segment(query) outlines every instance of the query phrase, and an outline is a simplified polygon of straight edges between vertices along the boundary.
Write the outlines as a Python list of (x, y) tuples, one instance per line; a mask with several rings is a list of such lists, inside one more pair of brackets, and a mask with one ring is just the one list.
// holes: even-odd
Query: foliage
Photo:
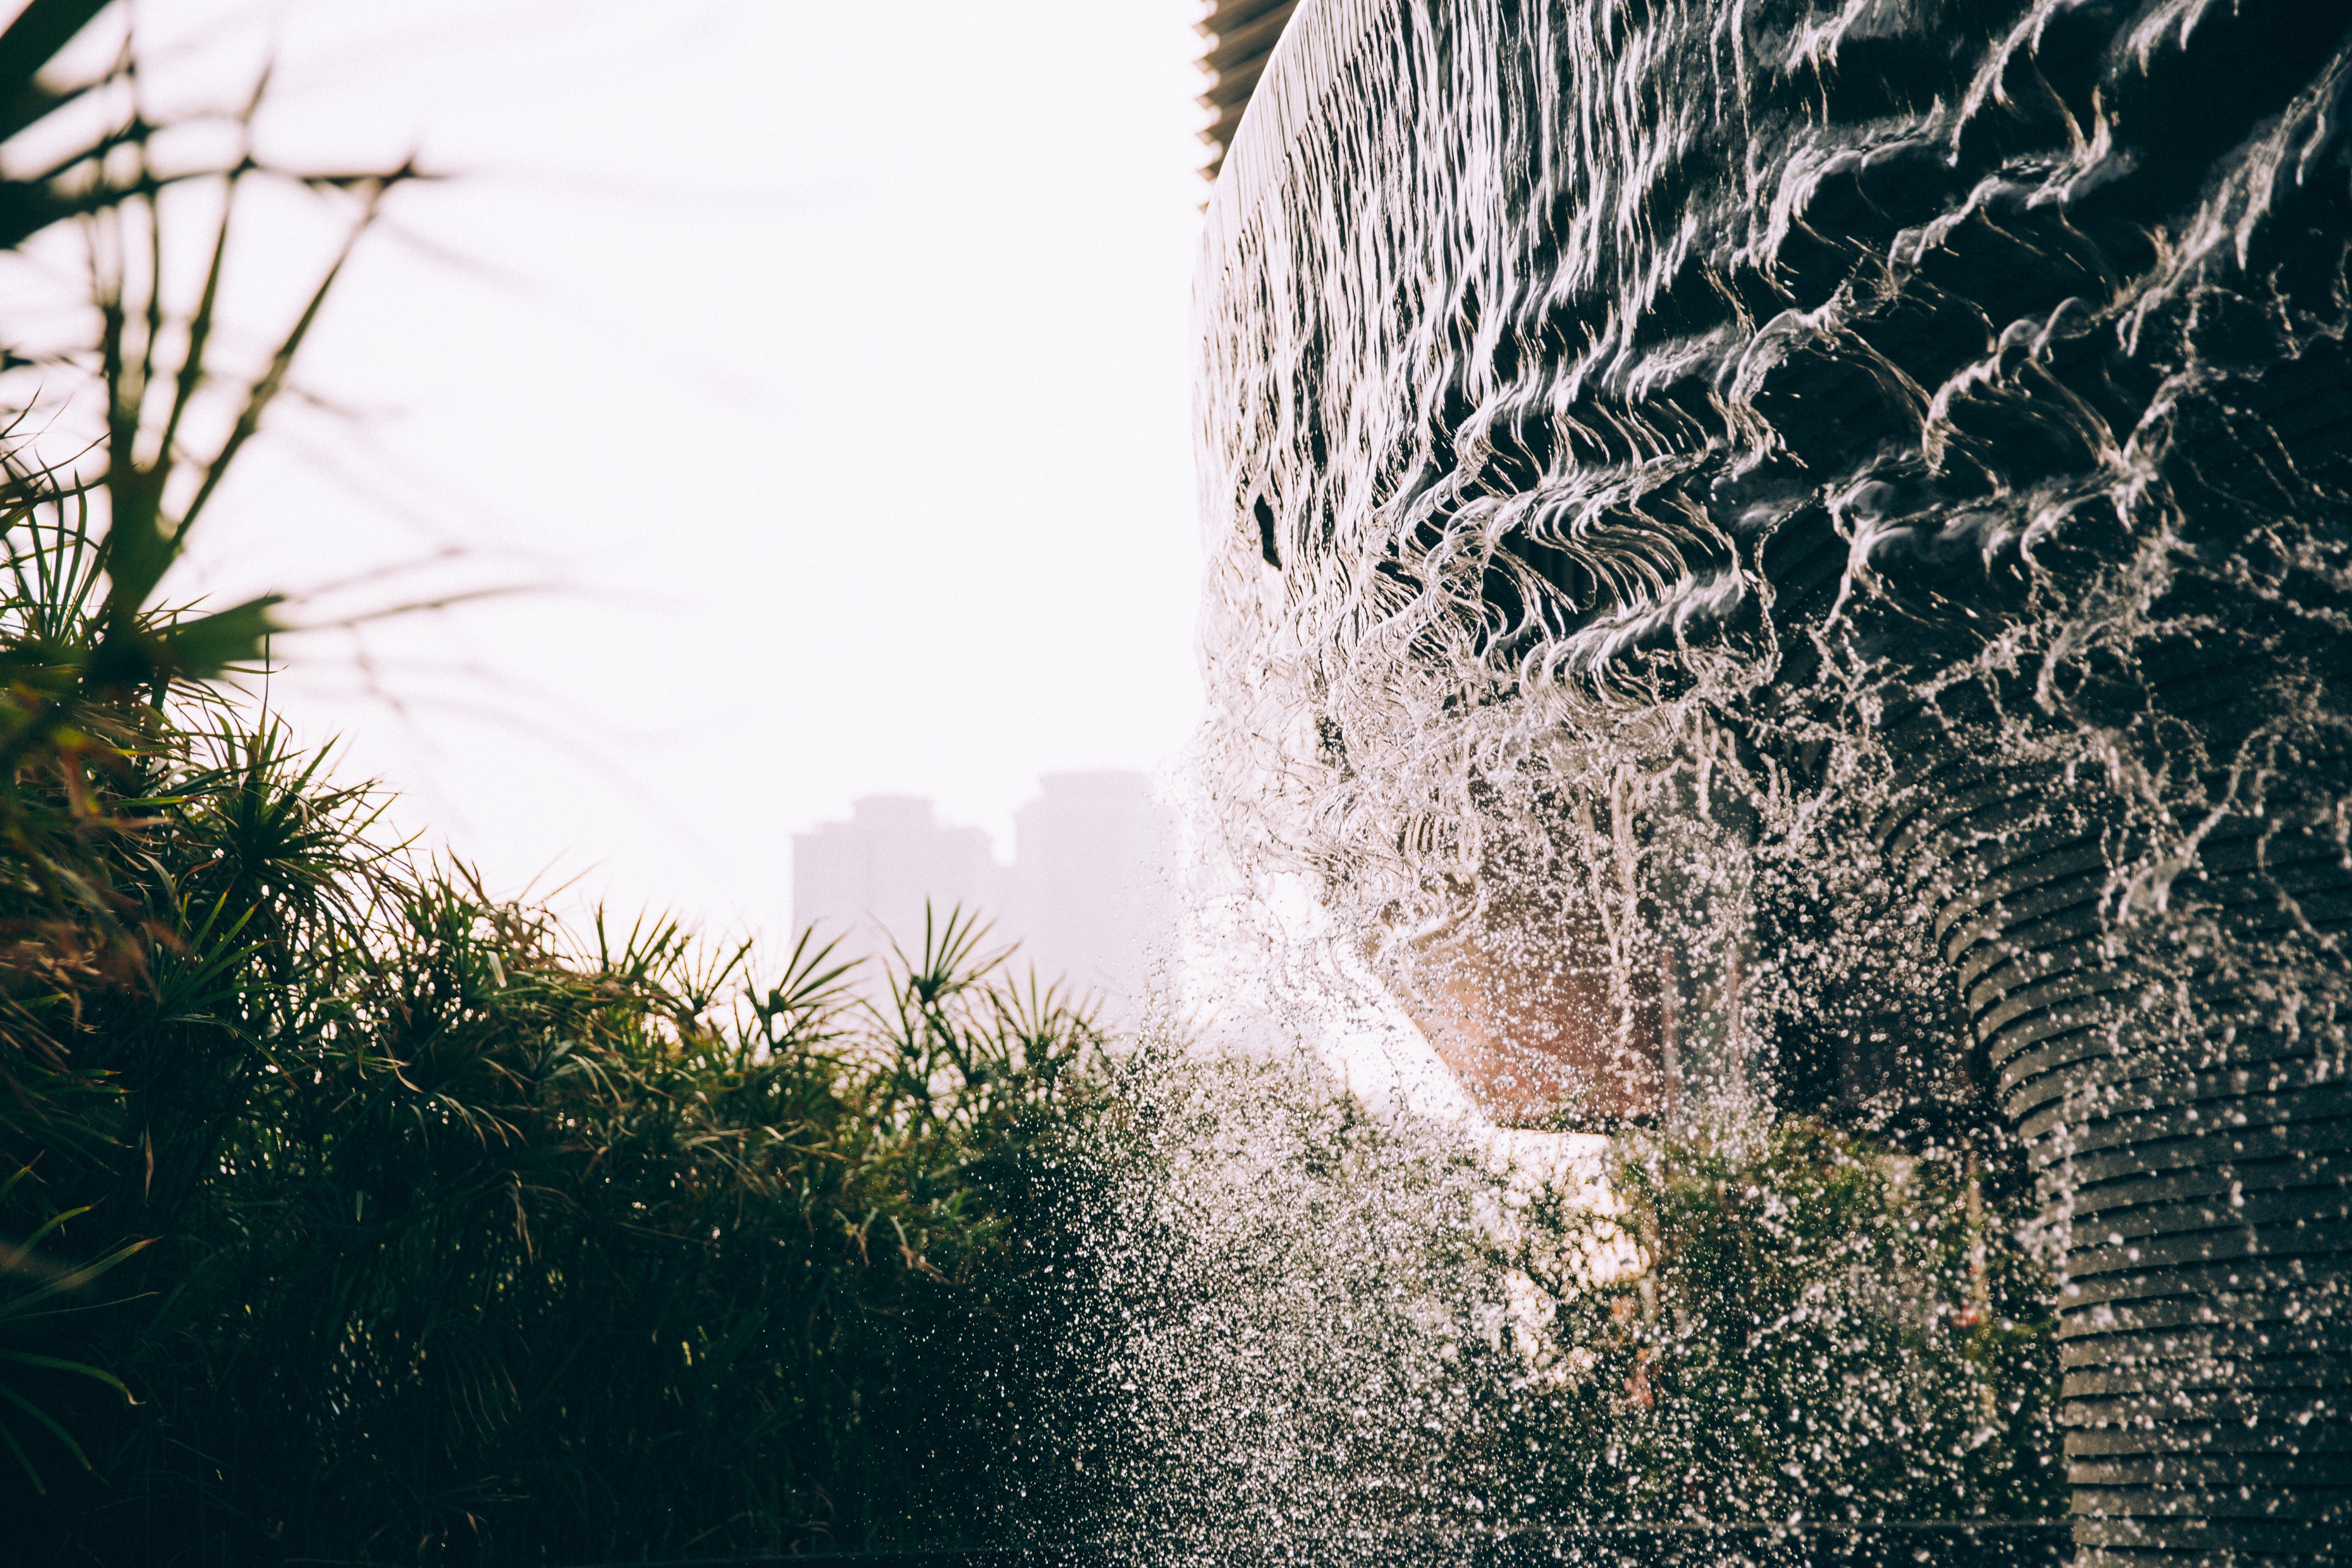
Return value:
[[(1016, 989), (951, 917), (872, 1009), (806, 946), (755, 985), (748, 954), (712, 956), (658, 923), (574, 945), (539, 909), (493, 901), (460, 868), (418, 863), (381, 835), (373, 794), (341, 784), (215, 688), (262, 653), (279, 599), (198, 612), (168, 602), (164, 580), (278, 398), (350, 251), (334, 255), (278, 337), (240, 374), (224, 368), (219, 307), (245, 186), (274, 178), (346, 204), (354, 241), (410, 167), (352, 174), (272, 170), (251, 156), (247, 108), (226, 162), (167, 162), (131, 51), (78, 86), (43, 74), (103, 0), (32, 0), (0, 33), (0, 139), (38, 131), (58, 153), (27, 176), (0, 179), (0, 250), (67, 237), (89, 261), (87, 331), (39, 349), (7, 345), (0, 505), (10, 570), (0, 594), (0, 1485), (48, 1496), (11, 1534), (63, 1560), (550, 1558), (801, 1546), (965, 1529), (1045, 1428), (1015, 1418), (996, 1348), (1025, 1306), (1020, 1260), (1054, 1177), (1040, 1163), (1094, 1031), (1051, 993)], [(210, 225), (193, 273), (173, 261), (191, 223)]]
[[(2065, 1497), (2054, 1439), (2053, 1282), (2023, 1201), (1979, 1155), (1947, 1147), (1910, 1155), (1818, 1122), (1790, 1117), (1764, 1127), (1701, 1129), (1624, 1142), (1612, 1172), (1613, 1215), (1577, 1211), (1548, 1193), (1530, 1207), (1520, 1262), (1545, 1281), (1559, 1301), (1550, 1338), (1576, 1437), (1551, 1448), (1554, 1464), (1580, 1470), (1574, 1486), (1612, 1516), (1634, 1521), (1807, 1519), (1824, 1522), (2063, 1516)], [(1631, 1245), (1630, 1266), (1596, 1274), (1579, 1262)]]
[[(125, 1232), (95, 1248), (67, 1245), (106, 1223), (93, 1215), (107, 1195), (71, 1204), (55, 1197), (62, 1166), (102, 1159), (119, 1145), (127, 1086), (104, 1058), (99, 1016), (127, 994), (143, 993), (166, 1008), (204, 998), (224, 971), (191, 950), (173, 924), (194, 925), (222, 953), (238, 952), (245, 913), (231, 896), (198, 905), (199, 884), (159, 890), (147, 848), (150, 824), (177, 802), (154, 796), (158, 758), (181, 745), (169, 700), (202, 701), (205, 683), (252, 658), (272, 627), (270, 595), (211, 613), (176, 612), (159, 601), (161, 583), (284, 382), (341, 263), (331, 266), (297, 319), (252, 376), (226, 375), (212, 351), (231, 217), (241, 184), (268, 172), (249, 155), (166, 169), (151, 154), (161, 127), (145, 115), (131, 56), (83, 81), (59, 82), (50, 72), (58, 55), (108, 6), (103, 0), (29, 0), (0, 31), (0, 137), (16, 155), (0, 179), (0, 252), (68, 232), (80, 240), (90, 282), (84, 331), (41, 348), (0, 341), (0, 525), (8, 576), (0, 590), (0, 1207), (17, 1238), (0, 1256), (0, 1442), (24, 1481), (41, 1490), (47, 1449), (87, 1469), (84, 1445), (35, 1390), (62, 1379), (127, 1396), (115, 1369), (25, 1347), (152, 1239)], [(211, 191), (215, 213), (208, 263), (191, 298), (180, 298), (167, 279), (162, 212)], [(411, 171), (299, 176), (315, 190), (359, 193), (364, 211)], [(87, 443), (62, 469), (41, 455), (39, 438), (67, 435), (95, 394)], [(140, 1145), (151, 1197), (158, 1148)]]
[(1012, 1227), (1045, 1204), (1042, 1166), (1096, 1036), (1054, 998), (997, 978), (969, 921), (950, 917), (873, 1008), (842, 989), (842, 970), (803, 944), (774, 980), (747, 984), (744, 954), (707, 956), (671, 925), (645, 925), (572, 951), (542, 911), (493, 901), (451, 868), (413, 864), (371, 841), (372, 798), (329, 783), (277, 733), (163, 734), (131, 767), (148, 814), (110, 841), (112, 896), (136, 905), (142, 972), (79, 998), (66, 1066), (107, 1086), (74, 1148), (19, 1129), (6, 1152), (33, 1176), (14, 1196), (67, 1218), (52, 1235), (88, 1256), (156, 1239), (109, 1275), (110, 1303), (13, 1324), (12, 1350), (115, 1369), (140, 1406), (97, 1386), (42, 1388), (42, 1405), (96, 1464), (51, 1512), (67, 1560), (156, 1561), (223, 1551), (241, 1560), (575, 1560), (959, 1533), (1008, 1484), (1039, 1424), (1023, 1420), (996, 1347), (1025, 1306)]
[(1102, 1172), (1091, 1257), (1102, 1300), (1067, 1326), (1128, 1441), (1083, 1450), (1106, 1484), (1105, 1534), (1137, 1543), (1247, 1540), (1265, 1551), (1352, 1562), (1391, 1551), (1401, 1535), (1654, 1524), (2047, 1519), (2065, 1512), (2055, 1437), (2052, 1281), (2023, 1198), (1985, 1151), (1917, 1155), (1804, 1118), (1627, 1134), (1607, 1150), (1601, 1186), (1546, 1160), (1515, 1166), (1455, 1126), (1367, 1110), (1315, 1073), (1267, 1062), (1205, 1061), (1164, 1048), (1123, 1056), (1105, 1122), (1078, 1129)]
[[(152, 154), (162, 127), (145, 114), (135, 58), (128, 52), (90, 79), (62, 87), (44, 74), (76, 35), (110, 7), (101, 0), (31, 0), (0, 33), (0, 141), (31, 135), (49, 154), (32, 172), (0, 176), (0, 251), (67, 232), (78, 237), (89, 282), (85, 331), (37, 350), (0, 341), (10, 382), (0, 400), (0, 525), (9, 580), (0, 598), (0, 833), (13, 899), (0, 927), (0, 1126), (43, 1125), (50, 1138), (76, 1136), (72, 1107), (104, 1091), (88, 1070), (67, 1067), (73, 1009), (90, 988), (139, 982), (155, 932), (137, 929), (137, 899), (117, 894), (111, 873), (136, 839), (142, 757), (171, 741), (166, 698), (202, 700), (211, 680), (251, 664), (275, 625), (276, 594), (205, 613), (172, 609), (159, 592), (238, 456), (259, 430), (350, 252), (347, 242), (286, 330), (247, 376), (226, 371), (214, 345), (239, 191), (256, 178), (278, 177), (361, 202), (346, 241), (356, 241), (385, 193), (415, 172), (281, 173), (249, 154), (168, 167)], [(210, 241), (188, 298), (168, 266), (164, 211), (210, 196)], [(43, 455), (96, 402), (88, 444), (61, 465)], [(242, 144), (252, 110), (235, 120)]]

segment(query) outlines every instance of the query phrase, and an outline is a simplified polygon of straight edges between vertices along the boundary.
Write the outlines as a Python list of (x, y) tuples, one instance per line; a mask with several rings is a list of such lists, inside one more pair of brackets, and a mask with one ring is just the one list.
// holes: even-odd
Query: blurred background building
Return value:
[[(1012, 864), (999, 863), (984, 831), (940, 822), (931, 800), (910, 796), (874, 796), (855, 800), (848, 821), (833, 821), (793, 837), (793, 925), (840, 939), (844, 956), (881, 957), (896, 946), (919, 953), (924, 937), (926, 904), (940, 915), (958, 904), (992, 922), (992, 946), (1019, 943), (1013, 967), (1105, 998), (1116, 1017), (1145, 998), (1172, 944), (1176, 915), (1171, 871), (1176, 851), (1172, 816), (1154, 800), (1148, 777), (1134, 771), (1047, 774), (1038, 795), (1017, 811)], [(1198, 100), (1212, 118), (1199, 133), (1211, 151), (1202, 172), (1213, 181), (1273, 49), (1297, 6), (1297, 0), (1210, 0), (1196, 26), (1206, 43), (1199, 60), (1209, 83)]]
[(921, 953), (927, 903), (943, 917), (953, 907), (992, 912), (1001, 903), (1003, 875), (986, 832), (977, 828), (941, 825), (929, 799), (886, 794), (856, 800), (848, 822), (827, 822), (793, 839), (793, 927), (818, 925), (824, 939), (839, 938), (841, 957), (877, 957), (887, 955), (893, 941), (911, 954)]
[(992, 923), (991, 948), (1019, 943), (1013, 967), (1104, 999), (1113, 1019), (1129, 1017), (1150, 991), (1155, 966), (1164, 960), (1173, 933), (1176, 906), (1171, 880), (1175, 846), (1172, 815), (1155, 800), (1149, 778), (1136, 771), (1047, 774), (1038, 796), (1017, 811), (1013, 861), (1002, 866), (982, 830), (940, 824), (929, 800), (909, 796), (871, 796), (853, 802), (851, 817), (793, 837), (793, 924), (841, 940), (841, 956), (880, 957), (896, 946), (912, 956), (922, 948), (927, 900), (936, 920), (958, 904)]
[(1099, 771), (1045, 775), (1040, 796), (1017, 812), (1015, 857), (1010, 873), (1006, 911), (1038, 972), (1124, 1004), (1147, 993), (1152, 964), (1163, 960), (1175, 921), (1171, 878), (1175, 847), (1171, 819), (1154, 799), (1149, 780), (1138, 772)]

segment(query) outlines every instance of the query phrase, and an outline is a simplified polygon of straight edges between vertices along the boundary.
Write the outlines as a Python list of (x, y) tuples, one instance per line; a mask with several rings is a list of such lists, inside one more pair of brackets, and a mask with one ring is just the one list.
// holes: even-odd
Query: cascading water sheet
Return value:
[(1202, 639), (1212, 711), (1203, 776), (1231, 852), (1255, 874), (1303, 874), (1472, 1090), (1507, 1120), (1671, 1121), (1697, 1103), (1801, 1107), (1935, 1141), (2000, 1123), (2020, 1138), (2066, 1249), (2067, 1451), (2082, 1543), (2121, 1561), (2310, 1559), (2344, 1518), (2347, 927), (2352, 925), (2352, 164), (2341, 130), (2352, 66), (2344, 6), (2274, 3), (1696, 4), (1664, 0), (1307, 0), (1269, 64), (1211, 202), (1199, 283), (1198, 465), (1210, 566)]

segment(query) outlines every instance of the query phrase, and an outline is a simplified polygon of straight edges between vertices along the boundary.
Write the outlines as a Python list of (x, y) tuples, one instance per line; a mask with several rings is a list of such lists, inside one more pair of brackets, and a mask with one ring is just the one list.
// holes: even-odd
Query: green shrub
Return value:
[[(1022, 1410), (1058, 1339), (1034, 1320), (1080, 1287), (1051, 1228), (1081, 1169), (1054, 1154), (1097, 1037), (1083, 1017), (990, 966), (968, 921), (950, 919), (870, 1009), (806, 947), (754, 984), (748, 954), (711, 956), (667, 925), (572, 941), (536, 908), (492, 900), (460, 868), (418, 863), (382, 836), (372, 793), (336, 783), (217, 687), (262, 654), (282, 601), (271, 595), (214, 612), (173, 608), (163, 583), (279, 393), (342, 264), (336, 256), (247, 375), (223, 371), (215, 311), (247, 186), (275, 179), (345, 206), (353, 240), (412, 170), (283, 172), (239, 152), (217, 167), (154, 165), (135, 51), (79, 85), (42, 74), (107, 0), (33, 0), (0, 29), (0, 140), (42, 126), (56, 161), (0, 180), (0, 250), (78, 233), (90, 262), (86, 337), (32, 356), (0, 360), (0, 509), (10, 572), (0, 583), (0, 1482), (17, 1543), (68, 1561), (530, 1559), (798, 1547), (982, 1529), (1010, 1494), (1044, 1515), (1055, 1416)], [(191, 289), (160, 275), (187, 221), (212, 224)]]
[(1980, 1151), (1921, 1155), (1803, 1118), (1625, 1134), (1607, 1153), (1611, 1212), (1588, 1207), (1593, 1188), (1499, 1168), (1461, 1128), (1369, 1112), (1313, 1070), (1147, 1049), (1118, 1061), (1117, 1124), (1075, 1129), (1104, 1148), (1090, 1238), (1099, 1301), (1064, 1317), (1098, 1402), (1129, 1442), (1085, 1451), (1108, 1483), (1099, 1532), (1151, 1550), (1213, 1541), (1362, 1561), (1395, 1536), (1659, 1524), (2046, 1519), (2066, 1511), (2053, 1422), (2053, 1285), (2024, 1197)]
[[(1815, 1521), (2063, 1518), (2065, 1496), (2054, 1435), (2053, 1283), (2025, 1200), (1978, 1155), (1949, 1148), (1916, 1157), (1821, 1123), (1792, 1117), (1762, 1126), (1635, 1135), (1622, 1143), (1611, 1175), (1618, 1214), (1597, 1218), (1540, 1197), (1528, 1215), (1522, 1260), (1555, 1293), (1552, 1469), (1591, 1516), (1634, 1521)], [(1596, 1279), (1566, 1263), (1611, 1251), (1626, 1266)]]
[(744, 954), (708, 958), (673, 925), (646, 925), (573, 952), (542, 911), (491, 900), (450, 868), (414, 865), (368, 840), (369, 797), (326, 783), (275, 734), (183, 736), (160, 727), (127, 773), (153, 805), (101, 848), (139, 967), (72, 998), (60, 1071), (97, 1088), (68, 1145), (33, 1123), (9, 1134), (14, 1229), (67, 1213), (44, 1249), (93, 1259), (151, 1241), (104, 1278), (110, 1303), (14, 1322), (8, 1348), (119, 1375), (140, 1404), (57, 1366), (30, 1397), (89, 1455), (94, 1472), (36, 1457), (19, 1478), (67, 1482), (48, 1512), (73, 1557), (149, 1562), (227, 1551), (239, 1559), (576, 1561), (955, 1535), (982, 1527), (1050, 1451), (1021, 1397), (1051, 1379), (1014, 1365), (1023, 1330), (1049, 1355), (1024, 1249), (1066, 1253), (1034, 1232), (1054, 1209), (1052, 1161), (1096, 1034), (1052, 996), (1019, 992), (977, 955), (975, 928), (951, 917), (873, 1008), (851, 998), (824, 956), (803, 946), (774, 983), (744, 984)]

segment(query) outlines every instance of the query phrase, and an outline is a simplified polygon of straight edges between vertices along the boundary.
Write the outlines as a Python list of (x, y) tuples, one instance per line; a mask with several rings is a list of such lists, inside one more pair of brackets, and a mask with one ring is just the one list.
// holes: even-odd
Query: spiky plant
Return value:
[[(0, 140), (36, 131), (67, 150), (29, 177), (0, 180), (0, 247), (79, 246), (90, 280), (82, 335), (7, 354), (0, 396), (0, 1485), (43, 1496), (11, 1505), (12, 1539), (33, 1554), (69, 1560), (548, 1560), (861, 1542), (976, 1529), (1037, 1447), (1007, 1361), (1047, 1342), (1023, 1258), (1050, 1254), (1051, 1147), (1097, 1035), (1079, 1012), (994, 970), (971, 919), (950, 914), (899, 967), (885, 1007), (852, 1000), (839, 967), (805, 943), (769, 978), (659, 921), (572, 938), (541, 908), (491, 899), (462, 867), (417, 861), (380, 832), (378, 794), (341, 783), (218, 685), (260, 656), (281, 598), (207, 610), (170, 604), (165, 580), (278, 398), (350, 251), (332, 257), (274, 346), (240, 376), (220, 363), (220, 308), (247, 185), (289, 179), (345, 206), (354, 241), (409, 167), (353, 174), (268, 169), (247, 152), (194, 169), (158, 164), (133, 50), (79, 84), (43, 74), (106, 3), (34, 0), (0, 31)], [(192, 212), (211, 225), (194, 273), (170, 265)]]
[[(84, 1444), (51, 1407), (59, 1377), (125, 1394), (114, 1369), (27, 1346), (152, 1239), (131, 1221), (174, 1190), (153, 1118), (209, 1069), (181, 1054), (143, 1076), (139, 1048), (104, 1035), (103, 1020), (135, 996), (167, 1018), (215, 998), (244, 956), (268, 947), (238, 889), (174, 883), (152, 853), (153, 836), (183, 803), (215, 792), (174, 712), (259, 652), (278, 596), (199, 612), (162, 601), (163, 582), (278, 394), (341, 265), (334, 262), (256, 374), (224, 375), (213, 349), (231, 231), (244, 185), (275, 174), (246, 153), (223, 163), (164, 170), (149, 154), (161, 127), (141, 106), (134, 54), (81, 80), (56, 80), (53, 64), (79, 32), (111, 8), (100, 0), (30, 0), (0, 32), (0, 143), (47, 145), (50, 160), (29, 173), (0, 176), (0, 253), (60, 239), (78, 243), (89, 265), (85, 332), (26, 350), (16, 319), (0, 320), (0, 524), (8, 570), (0, 583), (0, 1135), (7, 1145), (0, 1206), (0, 1440), (25, 1482), (42, 1490), (49, 1455), (89, 1467)], [(166, 275), (165, 204), (209, 187), (215, 214), (207, 265), (190, 295)], [(137, 1204), (117, 1192), (65, 1201), (66, 1167), (138, 1148)], [(299, 175), (316, 188), (356, 195), (354, 238), (383, 193), (412, 172)]]

